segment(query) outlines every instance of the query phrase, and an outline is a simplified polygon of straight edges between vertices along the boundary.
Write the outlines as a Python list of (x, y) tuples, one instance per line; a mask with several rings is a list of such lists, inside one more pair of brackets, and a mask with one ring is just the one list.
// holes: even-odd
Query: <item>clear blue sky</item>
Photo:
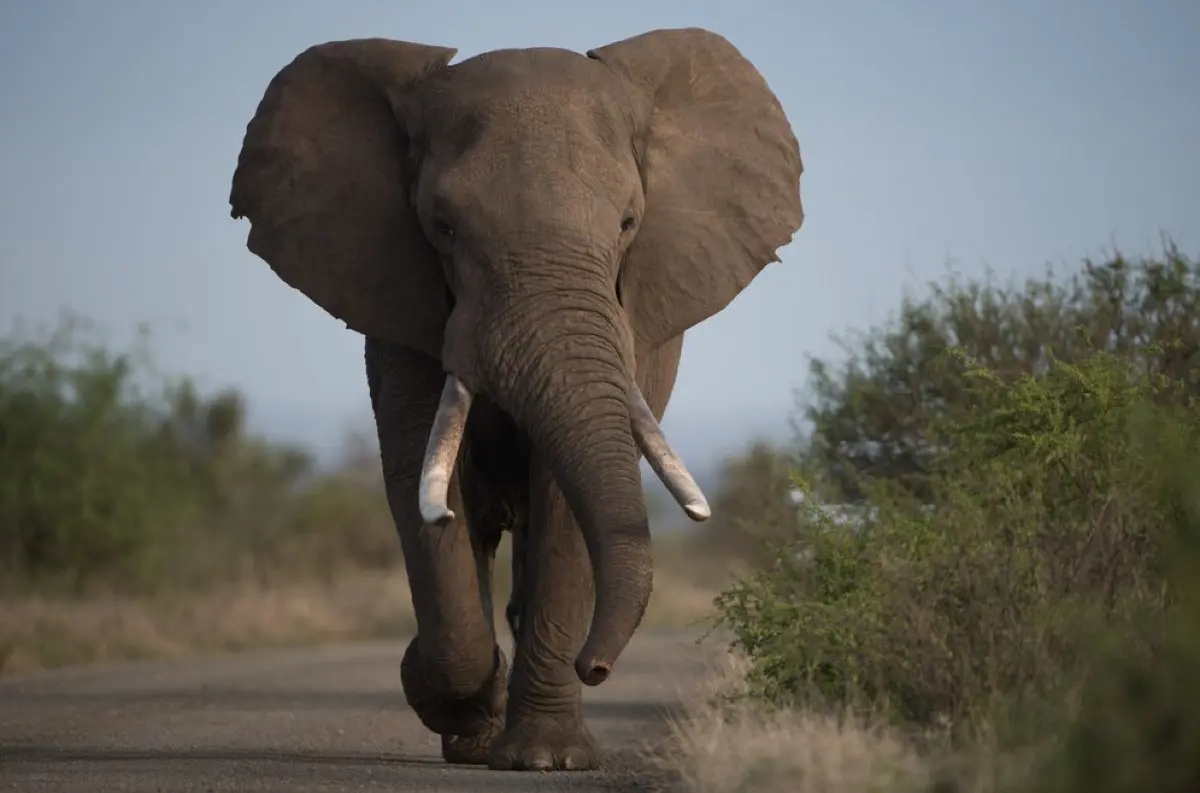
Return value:
[(369, 427), (360, 339), (281, 282), (244, 247), (247, 223), (228, 218), (228, 185), (244, 129), (270, 77), (303, 48), (323, 40), (378, 35), (457, 47), (462, 58), (492, 48), (539, 45), (586, 49), (657, 27), (704, 26), (728, 36), (766, 74), (795, 126), (805, 161), (806, 226), (783, 254), (727, 311), (692, 331), (665, 429), (697, 469), (754, 433), (787, 437), (794, 388), (804, 381), (804, 355), (829, 353), (829, 333), (881, 321), (896, 304), (905, 286), (940, 275), (950, 259), (962, 272), (1032, 273), (1048, 262), (1068, 265), (1117, 244), (1131, 252), (1152, 251), (1165, 230), (1192, 252), (1200, 252), (1200, 3), (1177, 0), (1097, 0), (798, 2), (759, 0), (569, 3), (547, 0), (428, 2), (154, 2), (150, 0), (7, 0), (0, 5), (0, 331), (18, 317), (49, 323), (62, 306), (95, 318), (118, 334), (145, 319), (159, 324), (158, 347), (165, 367), (195, 374), (208, 386), (235, 384), (249, 394), (254, 423), (271, 433), (334, 449), (348, 423)]

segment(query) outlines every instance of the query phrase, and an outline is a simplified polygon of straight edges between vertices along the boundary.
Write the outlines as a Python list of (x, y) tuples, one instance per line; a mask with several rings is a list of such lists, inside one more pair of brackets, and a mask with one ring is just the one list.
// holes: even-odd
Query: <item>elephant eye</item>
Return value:
[(454, 235), (454, 230), (448, 221), (438, 218), (433, 221), (432, 226), (435, 234), (446, 239), (453, 239)]
[(625, 217), (620, 224), (620, 228), (622, 232), (627, 232), (633, 229), (636, 223), (636, 218), (631, 215)]

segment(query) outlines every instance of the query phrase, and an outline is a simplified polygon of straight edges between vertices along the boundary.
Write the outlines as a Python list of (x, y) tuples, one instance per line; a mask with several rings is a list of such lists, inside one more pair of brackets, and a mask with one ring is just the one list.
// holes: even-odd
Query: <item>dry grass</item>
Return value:
[(653, 761), (676, 779), (685, 793), (914, 793), (918, 791), (951, 791), (955, 793), (994, 793), (1016, 789), (1031, 764), (1031, 756), (1002, 753), (985, 740), (968, 752), (951, 753), (937, 736), (925, 736), (923, 752), (907, 737), (848, 711), (839, 714), (792, 710), (769, 710), (744, 696), (747, 662), (740, 656), (726, 652), (717, 655), (713, 668), (699, 691), (682, 692), (681, 701), (697, 703), (671, 723), (671, 737), (666, 747), (653, 747)]
[[(407, 581), (402, 573), (361, 572), (344, 574), (328, 584), (304, 583), (275, 587), (246, 585), (230, 590), (200, 595), (148, 598), (101, 597), (84, 600), (59, 599), (36, 595), (0, 597), (0, 675), (97, 662), (182, 656), (190, 654), (279, 646), (300, 646), (347, 640), (410, 635), (415, 627)], [(676, 554), (668, 553), (668, 560), (656, 572), (654, 593), (643, 625), (649, 630), (688, 626), (712, 613), (715, 589), (678, 572), (687, 565), (670, 562)], [(496, 624), (504, 626), (503, 609), (509, 594), (507, 542), (497, 556)]]
[(751, 790), (763, 793), (863, 793), (881, 791), (916, 791), (927, 787), (932, 776), (929, 766), (905, 740), (851, 715), (839, 716), (791, 711), (769, 712), (739, 697), (746, 666), (737, 656), (725, 655), (702, 691), (683, 700), (701, 703), (671, 725), (674, 739), (665, 761), (689, 793), (732, 793)]
[(53, 599), (36, 596), (0, 599), (0, 675), (95, 662), (160, 657), (176, 657), (193, 653), (306, 644), (408, 633), (413, 623), (407, 583), (403, 576), (365, 573), (326, 584), (300, 584), (270, 589), (243, 587), (232, 591), (185, 597), (141, 598), (93, 598), (85, 601)]

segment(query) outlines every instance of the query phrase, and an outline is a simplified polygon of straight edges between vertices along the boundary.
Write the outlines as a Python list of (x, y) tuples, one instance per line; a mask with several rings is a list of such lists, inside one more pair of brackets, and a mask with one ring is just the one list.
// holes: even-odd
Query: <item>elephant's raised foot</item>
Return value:
[(502, 717), (507, 699), (507, 662), (502, 652), (495, 647), (493, 669), (476, 694), (466, 698), (450, 696), (444, 693), (442, 675), (425, 668), (415, 637), (406, 650), (401, 665), (401, 678), (406, 700), (425, 727), (442, 736), (442, 755), (449, 763), (485, 765), (489, 762), (490, 750), (501, 733)]
[(554, 770), (591, 770), (599, 765), (599, 754), (593, 739), (579, 716), (567, 718), (537, 718), (526, 721), (516, 720), (509, 724), (493, 746), (489, 766), (493, 770), (549, 771)]

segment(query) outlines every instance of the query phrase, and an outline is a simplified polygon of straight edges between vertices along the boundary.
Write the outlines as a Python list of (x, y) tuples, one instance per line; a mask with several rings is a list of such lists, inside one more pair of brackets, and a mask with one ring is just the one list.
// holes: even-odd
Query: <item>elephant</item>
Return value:
[[(659, 427), (676, 380), (685, 331), (725, 308), (778, 254), (802, 226), (800, 147), (781, 105), (759, 71), (726, 38), (702, 28), (656, 29), (582, 53), (556, 48), (498, 49), (457, 61), (454, 48), (381, 38), (330, 41), (303, 50), (271, 79), (245, 131), (230, 191), (231, 218), (250, 220), (246, 247), (289, 285), (364, 338), (365, 367), (386, 490), (409, 581), (417, 628), (399, 663), (403, 696), (426, 728), (440, 736), (443, 760), (511, 770), (592, 769), (601, 755), (583, 716), (581, 686), (602, 684), (644, 616), (652, 588), (652, 553), (640, 464), (643, 457), (691, 519), (705, 520), (710, 506)], [(498, 644), (492, 606), (493, 556), (505, 530), (513, 540), (513, 594), (505, 611), (515, 647), (511, 666)]]

